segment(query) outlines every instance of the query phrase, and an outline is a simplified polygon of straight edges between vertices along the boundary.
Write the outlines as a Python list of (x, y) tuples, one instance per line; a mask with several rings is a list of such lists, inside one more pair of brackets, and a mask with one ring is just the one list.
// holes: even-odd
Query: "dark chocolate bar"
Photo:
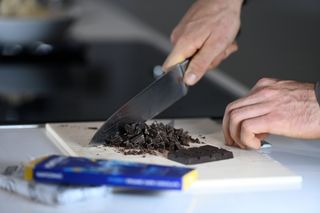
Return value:
[(184, 164), (190, 165), (191, 164), (196, 164), (214, 161), (223, 160), (233, 158), (233, 153), (230, 151), (226, 150), (222, 148), (214, 147), (216, 146), (204, 145), (206, 146), (194, 147), (186, 149), (181, 149), (173, 151), (168, 152), (168, 159)]

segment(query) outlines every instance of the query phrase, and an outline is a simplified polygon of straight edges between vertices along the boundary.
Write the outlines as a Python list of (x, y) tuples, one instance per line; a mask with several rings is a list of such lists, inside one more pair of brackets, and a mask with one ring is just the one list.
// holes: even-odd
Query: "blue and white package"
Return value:
[(183, 190), (188, 188), (197, 178), (197, 171), (191, 168), (170, 166), (167, 166), (113, 160), (97, 159), (92, 159), (81, 157), (73, 157), (56, 155), (49, 156), (34, 160), (26, 165), (24, 174), (25, 180), (32, 180), (42, 182), (47, 182), (60, 184), (77, 185), (105, 185), (117, 187), (124, 187), (140, 189), (165, 190)]

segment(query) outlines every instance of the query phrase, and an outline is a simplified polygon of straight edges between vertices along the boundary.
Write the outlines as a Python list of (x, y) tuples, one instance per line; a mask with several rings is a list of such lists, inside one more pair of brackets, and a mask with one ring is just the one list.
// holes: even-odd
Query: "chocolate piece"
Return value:
[(188, 133), (182, 129), (176, 129), (169, 125), (166, 125), (162, 123), (155, 122), (150, 125), (143, 123), (130, 123), (126, 124), (119, 128), (118, 132), (111, 136), (105, 141), (105, 145), (118, 148), (119, 151), (125, 154), (131, 154), (135, 155), (146, 154), (156, 154), (156, 151), (163, 153), (167, 151), (172, 151), (184, 149), (191, 143), (203, 143), (196, 139), (192, 138)]
[(205, 146), (189, 148), (187, 149), (182, 149), (168, 152), (168, 159), (184, 164), (196, 164), (208, 162), (221, 160), (233, 158), (233, 153), (222, 148), (214, 147), (216, 146), (205, 145)]

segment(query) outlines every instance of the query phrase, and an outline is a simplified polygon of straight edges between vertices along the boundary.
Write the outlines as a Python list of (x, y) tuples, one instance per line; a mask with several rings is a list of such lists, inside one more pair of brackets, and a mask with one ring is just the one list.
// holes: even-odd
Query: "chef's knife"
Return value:
[(123, 125), (127, 123), (140, 122), (144, 122), (155, 117), (157, 115), (163, 111), (187, 94), (188, 89), (183, 81), (183, 77), (189, 62), (189, 60), (185, 60), (185, 61), (174, 66), (168, 69), (168, 71), (156, 80), (135, 96), (124, 105), (118, 110), (110, 117), (106, 121), (97, 131), (91, 140), (89, 144), (97, 144), (106, 143), (108, 136), (113, 134)]

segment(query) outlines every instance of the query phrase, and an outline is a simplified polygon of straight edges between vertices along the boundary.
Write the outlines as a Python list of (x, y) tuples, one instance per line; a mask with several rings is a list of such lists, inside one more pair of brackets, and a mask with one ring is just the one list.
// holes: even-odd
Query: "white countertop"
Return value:
[[(91, 212), (124, 212), (129, 210), (133, 212), (146, 212), (151, 210), (155, 212), (212, 212), (212, 208), (218, 212), (289, 212), (319, 212), (320, 208), (319, 198), (320, 194), (320, 141), (308, 141), (295, 140), (273, 136), (268, 139), (273, 145), (271, 149), (264, 149), (273, 158), (304, 178), (300, 189), (273, 189), (267, 188), (257, 189), (235, 189), (235, 191), (222, 191), (203, 194), (191, 194), (187, 192), (173, 192), (137, 194), (132, 193), (124, 194), (111, 194), (109, 198), (57, 207), (42, 205), (13, 194), (0, 190), (0, 212), (69, 212), (73, 211), (80, 212), (87, 212), (89, 207)], [(47, 136), (44, 128), (0, 129), (0, 161), (2, 165), (8, 165), (30, 160), (32, 158), (48, 154), (60, 153)]]
[[(0, 212), (102, 212), (189, 212), (263, 212), (320, 212), (320, 141), (304, 141), (273, 136), (268, 139), (273, 145), (271, 149), (263, 150), (273, 158), (304, 178), (300, 189), (266, 189), (254, 190), (244, 189), (226, 192), (214, 192), (206, 194), (195, 194), (176, 192), (165, 193), (111, 194), (109, 198), (64, 206), (55, 207), (39, 204), (7, 192), (0, 190)], [(170, 50), (170, 42), (164, 37), (121, 10), (104, 2), (103, 7), (99, 4), (88, 4), (82, 14), (84, 18), (78, 23), (73, 32), (79, 39), (98, 40), (140, 40), (149, 42), (166, 51)], [(0, 128), (0, 160), (1, 164), (7, 165), (29, 160), (35, 157), (48, 154), (59, 153), (59, 151), (51, 142), (43, 128), (22, 128), (16, 129)], [(245, 88), (220, 72), (214, 72), (207, 76), (217, 83), (222, 84), (227, 88), (240, 95), (245, 92)]]

